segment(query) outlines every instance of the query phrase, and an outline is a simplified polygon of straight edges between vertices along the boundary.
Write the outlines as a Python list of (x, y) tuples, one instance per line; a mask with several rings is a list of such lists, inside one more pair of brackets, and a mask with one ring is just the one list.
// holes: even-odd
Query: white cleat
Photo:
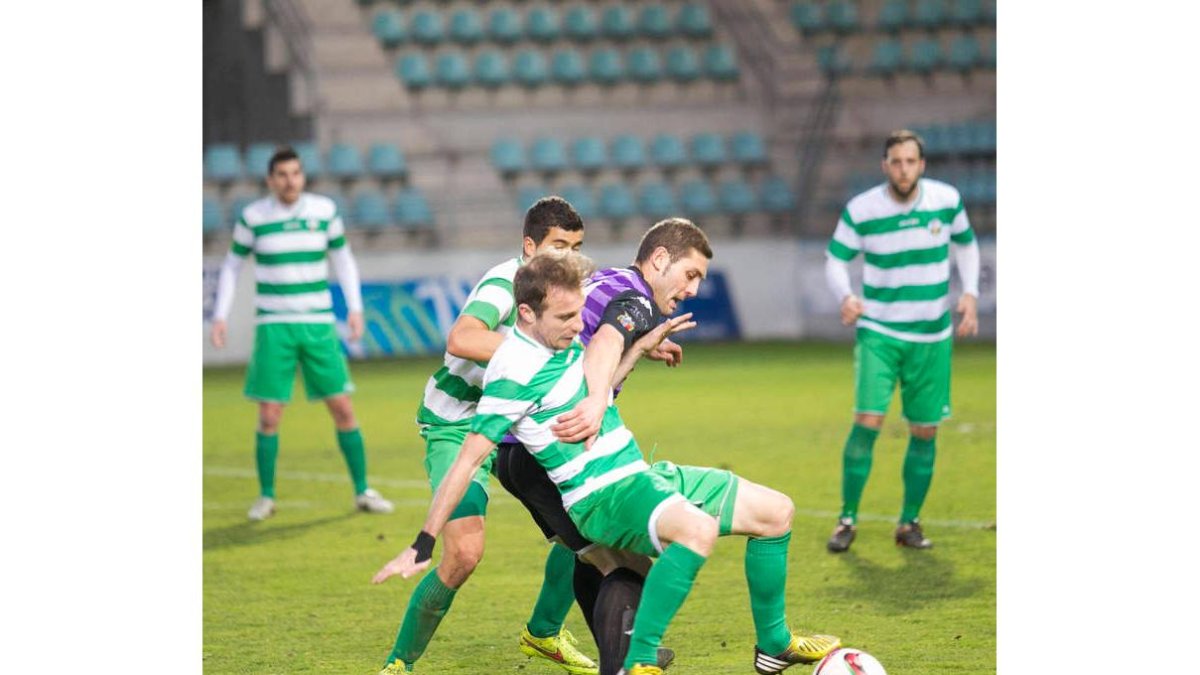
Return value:
[(261, 496), (254, 502), (247, 514), (248, 518), (252, 521), (262, 521), (274, 515), (275, 511), (275, 500), (269, 497)]
[(358, 510), (370, 513), (392, 513), (394, 509), (393, 503), (387, 500), (377, 491), (373, 489), (368, 489), (355, 497), (355, 505)]

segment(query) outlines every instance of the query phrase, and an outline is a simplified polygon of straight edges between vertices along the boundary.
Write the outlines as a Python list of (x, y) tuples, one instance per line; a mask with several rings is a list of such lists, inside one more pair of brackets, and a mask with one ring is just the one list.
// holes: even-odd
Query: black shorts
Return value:
[(564, 509), (560, 492), (537, 461), (521, 443), (500, 443), (497, 447), (497, 454), (494, 466), (494, 472), (504, 488), (520, 501), (529, 512), (548, 540), (558, 536), (565, 545), (577, 554), (592, 545), (591, 541), (583, 537)]

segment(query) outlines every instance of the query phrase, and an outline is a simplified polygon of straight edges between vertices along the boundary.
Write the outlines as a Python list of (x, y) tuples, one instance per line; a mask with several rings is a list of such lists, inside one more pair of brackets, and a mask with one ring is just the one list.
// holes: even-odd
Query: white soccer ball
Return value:
[(860, 650), (849, 648), (841, 648), (832, 652), (819, 662), (813, 671), (813, 675), (886, 675), (886, 671), (877, 659)]

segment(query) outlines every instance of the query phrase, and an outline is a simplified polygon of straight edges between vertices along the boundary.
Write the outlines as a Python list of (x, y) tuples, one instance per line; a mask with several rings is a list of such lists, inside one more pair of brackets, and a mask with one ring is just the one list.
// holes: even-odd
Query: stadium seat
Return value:
[(928, 127), (914, 127), (912, 130), (916, 132), (922, 139), (925, 153), (926, 156), (936, 158), (949, 154), (950, 142), (944, 126), (932, 125)]
[(981, 48), (977, 39), (971, 35), (960, 35), (953, 40), (950, 45), (947, 62), (948, 66), (962, 73), (967, 73), (981, 64), (982, 60)]
[(815, 2), (807, 1), (795, 2), (790, 6), (790, 16), (793, 26), (805, 36), (810, 36), (822, 32), (825, 28), (825, 24), (822, 7)]
[(366, 190), (359, 193), (353, 200), (353, 213), (350, 221), (356, 228), (368, 230), (377, 230), (386, 227), (391, 221), (387, 200), (385, 196), (377, 190)]
[(418, 91), (427, 87), (433, 82), (433, 76), (427, 59), (424, 54), (416, 53), (408, 53), (401, 56), (396, 63), (396, 74), (409, 90)]
[(775, 214), (788, 213), (796, 208), (796, 197), (788, 182), (783, 178), (775, 176), (767, 179), (763, 184), (760, 200), (763, 210), (769, 213)]
[(607, 39), (623, 43), (633, 37), (636, 32), (634, 18), (631, 10), (626, 6), (619, 4), (607, 5), (602, 12), (600, 23), (602, 35)]
[(570, 40), (577, 42), (589, 42), (598, 36), (598, 30), (595, 16), (592, 9), (584, 5), (575, 5), (568, 9), (564, 16), (563, 31)]
[(706, 5), (699, 2), (688, 2), (680, 8), (676, 23), (679, 32), (688, 37), (699, 39), (709, 39), (713, 33), (712, 20)]
[(949, 22), (961, 28), (968, 28), (985, 22), (983, 3), (982, 0), (956, 0), (950, 12)]
[(561, 32), (558, 12), (548, 6), (532, 7), (528, 12), (525, 19), (525, 33), (529, 39), (543, 43), (548, 43), (558, 39)]
[(406, 32), (402, 14), (396, 9), (390, 8), (381, 10), (374, 15), (372, 22), (372, 31), (378, 42), (385, 48), (395, 48), (406, 40)]
[(567, 154), (565, 146), (559, 138), (543, 137), (535, 140), (530, 147), (530, 163), (533, 169), (549, 173), (565, 170), (568, 164)]
[(528, 49), (519, 52), (513, 60), (512, 75), (514, 79), (524, 86), (530, 88), (535, 88), (545, 84), (547, 77), (547, 68), (545, 58), (541, 51), (536, 49)]
[(951, 124), (944, 127), (946, 150), (949, 154), (956, 155), (966, 155), (971, 153), (972, 147), (972, 139), (970, 127), (966, 124)]
[(825, 76), (831, 78), (839, 77), (848, 73), (851, 69), (849, 58), (837, 44), (819, 46), (816, 53), (818, 65)]
[(879, 30), (893, 33), (897, 32), (906, 26), (909, 20), (908, 13), (908, 4), (907, 0), (887, 0), (880, 9), (877, 17), (876, 26)]
[(708, 77), (720, 81), (735, 81), (740, 76), (736, 54), (728, 45), (720, 44), (715, 44), (707, 47), (704, 53), (704, 70)]
[(544, 197), (552, 194), (552, 192), (542, 186), (526, 186), (519, 189), (516, 198), (518, 211), (523, 214), (539, 200)]
[(422, 193), (415, 189), (407, 189), (399, 193), (394, 204), (394, 219), (401, 228), (408, 230), (430, 229), (434, 224), (434, 218), (433, 213)]
[(692, 82), (700, 76), (701, 72), (700, 63), (695, 51), (687, 46), (677, 45), (668, 49), (666, 56), (666, 74), (673, 80), (680, 83)]
[(971, 126), (971, 136), (972, 140), (971, 145), (973, 152), (980, 155), (995, 155), (997, 148), (997, 141), (996, 124), (994, 120), (988, 121), (975, 122)]
[(668, 169), (680, 167), (687, 162), (687, 152), (682, 140), (678, 137), (667, 133), (661, 133), (653, 138), (650, 145), (650, 152), (652, 160), (657, 166)]
[(638, 16), (637, 27), (638, 33), (643, 37), (654, 39), (661, 39), (669, 37), (673, 30), (668, 10), (663, 4), (648, 4), (643, 6)]
[(886, 39), (876, 43), (868, 69), (868, 73), (879, 76), (890, 77), (900, 68), (902, 60), (902, 50), (901, 43), (895, 39)]
[(910, 69), (919, 74), (929, 74), (939, 67), (942, 61), (941, 46), (935, 38), (925, 38), (911, 44), (907, 64)]
[(377, 142), (371, 145), (368, 152), (367, 166), (370, 173), (385, 180), (404, 177), (407, 173), (406, 159), (400, 149), (392, 143)]
[(493, 167), (505, 175), (510, 175), (526, 170), (527, 162), (524, 147), (519, 140), (508, 138), (503, 138), (495, 141), (491, 148), (490, 156)]
[(614, 48), (607, 47), (598, 49), (592, 52), (589, 58), (589, 76), (592, 81), (601, 85), (610, 86), (620, 81), (623, 75), (623, 65), (620, 51)]
[(764, 142), (762, 138), (758, 133), (746, 131), (733, 134), (730, 138), (731, 155), (734, 161), (743, 164), (750, 165), (767, 163), (768, 159)]
[(501, 44), (511, 44), (520, 39), (522, 30), (519, 16), (514, 10), (508, 7), (501, 7), (491, 11), (488, 18), (487, 33), (489, 39)]
[(457, 10), (451, 15), (449, 33), (451, 39), (463, 45), (472, 45), (484, 38), (484, 26), (479, 14), (474, 8), (464, 7)]
[(623, 183), (616, 183), (603, 186), (600, 190), (599, 205), (599, 211), (602, 216), (614, 220), (623, 220), (634, 215), (636, 208), (633, 196), (628, 187)]
[(587, 172), (596, 171), (604, 167), (607, 162), (607, 155), (604, 141), (597, 137), (582, 137), (574, 141), (571, 146), (571, 164), (578, 170)]
[(448, 51), (438, 55), (436, 61), (436, 79), (439, 85), (452, 90), (458, 90), (466, 86), (471, 80), (471, 70), (463, 53), (458, 51)]
[(642, 186), (638, 194), (637, 203), (639, 213), (654, 220), (658, 220), (676, 214), (678, 210), (674, 193), (670, 186), (663, 182), (657, 181)]
[(343, 143), (336, 143), (330, 147), (328, 154), (328, 174), (335, 179), (346, 180), (352, 180), (361, 176), (364, 171), (364, 165), (360, 151), (357, 147)]
[(619, 169), (627, 171), (633, 171), (642, 169), (646, 163), (644, 144), (641, 138), (631, 135), (622, 135), (613, 140), (610, 151), (612, 165)]
[(572, 184), (561, 188), (558, 195), (569, 202), (583, 220), (586, 221), (596, 216), (597, 212), (594, 200), (591, 191), (584, 186)]
[(475, 57), (472, 70), (475, 83), (481, 86), (492, 89), (499, 87), (508, 82), (509, 78), (508, 62), (503, 52), (494, 49), (479, 52)]
[(850, 34), (859, 30), (860, 25), (857, 6), (848, 0), (834, 0), (826, 7), (825, 20), (829, 28), (842, 35)]
[(984, 66), (992, 69), (996, 69), (997, 57), (997, 45), (995, 37), (993, 35), (990, 45), (990, 50), (983, 55), (982, 62)]
[(274, 143), (254, 143), (249, 146), (245, 153), (245, 172), (248, 177), (253, 178), (258, 178), (267, 175), (271, 159), (274, 154), (276, 147)]
[(642, 83), (654, 83), (662, 78), (662, 67), (659, 56), (658, 51), (650, 47), (643, 46), (636, 48), (629, 52), (626, 66), (628, 76), (635, 81)]
[(578, 85), (586, 79), (587, 71), (583, 56), (579, 51), (573, 48), (565, 48), (554, 53), (551, 63), (551, 77), (555, 83), (569, 87)]
[(915, 6), (912, 17), (912, 23), (915, 27), (933, 31), (941, 27), (947, 21), (948, 16), (944, 0), (916, 0)]
[(251, 203), (261, 197), (261, 195), (245, 194), (235, 196), (231, 199), (228, 214), (230, 222), (235, 221), (242, 216), (244, 209)]
[(212, 195), (204, 195), (202, 206), (203, 221), (202, 226), (203, 232), (208, 233), (218, 231), (225, 228), (225, 218), (221, 204), (219, 199)]
[(321, 177), (325, 174), (325, 168), (321, 154), (315, 144), (310, 141), (301, 141), (292, 143), (292, 147), (298, 156), (302, 165), (304, 171), (308, 179), (317, 179)]
[(706, 168), (714, 168), (728, 160), (723, 137), (714, 133), (701, 133), (693, 136), (690, 140), (690, 153), (692, 161)]
[[(349, 217), (349, 213), (346, 200), (343, 194), (338, 190), (326, 190), (321, 192), (322, 195), (327, 197), (334, 201), (336, 212), (345, 222)], [(258, 197), (253, 197), (250, 199), (255, 199)]]
[(759, 210), (758, 199), (750, 185), (740, 179), (733, 179), (722, 182), (718, 188), (719, 203), (721, 210), (730, 215), (740, 216)]
[(240, 153), (237, 147), (232, 144), (209, 145), (204, 154), (204, 174), (206, 179), (222, 183), (235, 181), (240, 179), (244, 172)]
[(710, 185), (705, 181), (699, 179), (689, 181), (680, 187), (680, 197), (681, 207), (685, 215), (693, 218), (713, 215), (717, 213), (719, 205), (716, 197), (713, 193)]
[(433, 10), (423, 10), (415, 13), (412, 17), (410, 29), (412, 38), (416, 43), (427, 46), (435, 46), (444, 39), (444, 29), (441, 13)]

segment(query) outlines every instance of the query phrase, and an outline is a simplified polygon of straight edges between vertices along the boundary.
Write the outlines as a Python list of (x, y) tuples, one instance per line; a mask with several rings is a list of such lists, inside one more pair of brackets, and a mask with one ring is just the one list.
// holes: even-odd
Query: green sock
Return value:
[(541, 638), (554, 636), (559, 633), (574, 600), (574, 589), (573, 585), (575, 561), (575, 554), (564, 546), (555, 543), (547, 557), (543, 584), (527, 626), (532, 636)]
[(771, 538), (752, 538), (748, 540), (745, 553), (745, 574), (748, 582), (751, 608), (756, 631), (757, 645), (762, 651), (772, 656), (783, 652), (790, 645), (791, 635), (786, 623), (785, 610), (785, 592), (787, 577), (787, 558), (791, 535), (790, 531), (782, 536)]
[(274, 485), (276, 460), (278, 453), (278, 434), (267, 435), (256, 431), (256, 444), (255, 442), (257, 472), (260, 485), (260, 495), (274, 499), (275, 495)]
[(627, 671), (637, 664), (656, 664), (658, 648), (665, 629), (685, 600), (700, 569), (707, 558), (678, 543), (671, 543), (653, 566), (645, 581), (641, 601), (635, 617), (628, 652), (623, 666)]
[(936, 437), (926, 440), (911, 435), (903, 467), (904, 499), (900, 521), (902, 523), (911, 523), (917, 519), (931, 484), (936, 450)]
[(413, 591), (406, 613), (387, 663), (400, 659), (410, 666), (422, 655), (441, 621), (453, 602), (457, 590), (444, 586), (433, 567), (425, 576)]
[(348, 431), (337, 430), (337, 439), (338, 445), (346, 461), (354, 486), (355, 494), (361, 494), (367, 490), (366, 465), (364, 442), (360, 430), (356, 428)]
[(854, 424), (844, 447), (843, 462), (843, 504), (841, 517), (856, 522), (861, 497), (871, 469), (873, 446), (879, 434), (879, 430)]

